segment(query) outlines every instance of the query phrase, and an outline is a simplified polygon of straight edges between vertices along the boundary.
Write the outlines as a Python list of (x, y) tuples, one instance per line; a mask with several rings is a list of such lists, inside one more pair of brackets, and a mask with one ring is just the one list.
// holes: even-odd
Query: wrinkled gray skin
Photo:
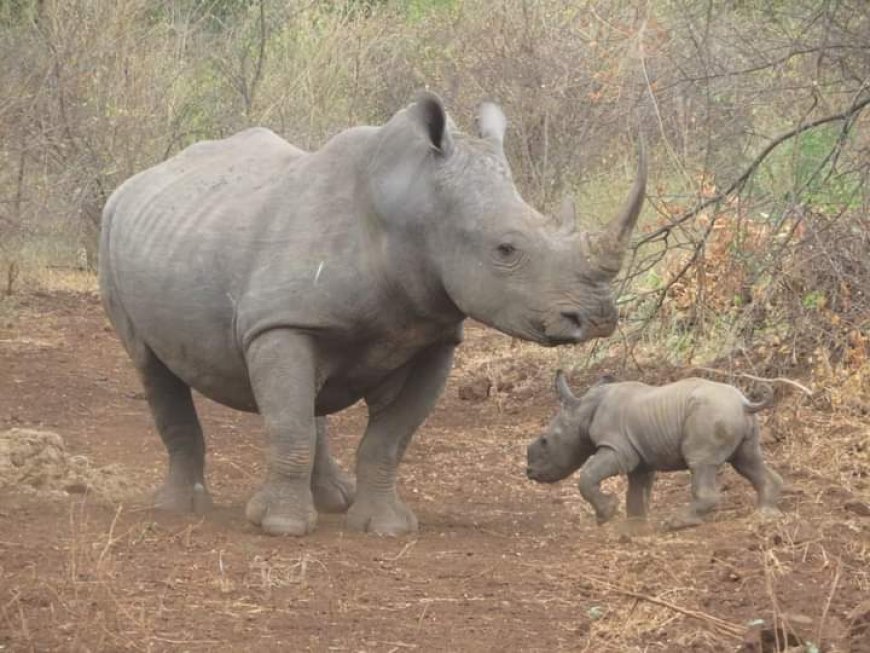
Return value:
[(528, 446), (528, 478), (540, 482), (557, 482), (580, 468), (580, 492), (593, 507), (599, 524), (609, 521), (617, 511), (618, 498), (600, 491), (600, 482), (619, 473), (628, 475), (626, 510), (629, 518), (645, 519), (655, 472), (690, 469), (692, 477), (692, 501), (685, 512), (667, 523), (667, 527), (675, 529), (698, 525), (718, 502), (717, 469), (727, 461), (752, 484), (757, 493), (760, 512), (768, 515), (779, 514), (776, 507), (782, 484), (781, 478), (763, 463), (755, 412), (769, 405), (773, 393), (763, 402), (751, 403), (733, 386), (697, 378), (688, 378), (663, 386), (652, 386), (637, 382), (614, 383), (610, 378), (600, 380), (579, 399), (573, 395), (562, 373), (557, 372), (556, 386), (560, 401), (560, 410), (543, 435)]
[[(416, 530), (416, 518), (395, 493), (396, 469), (412, 436), (441, 393), (467, 315), (511, 335), (548, 346), (611, 335), (618, 317), (609, 288), (643, 201), (646, 170), (642, 149), (638, 176), (622, 214), (596, 235), (577, 232), (570, 204), (558, 224), (535, 211), (517, 194), (501, 144), (507, 122), (497, 105), (484, 104), (478, 117), (479, 137), (457, 133), (436, 95), (425, 93), (381, 127), (355, 127), (338, 134), (316, 152), (303, 152), (266, 129), (249, 129), (224, 140), (199, 143), (127, 181), (112, 195), (104, 209), (99, 278), (105, 309), (142, 378), (156, 426), (169, 453), (169, 473), (155, 500), (161, 508), (202, 511), (210, 505), (204, 473), (205, 443), (191, 397), (191, 388), (229, 407), (263, 414), (267, 434), (265, 483), (247, 504), (246, 517), (268, 533), (302, 535), (314, 529), (317, 511), (347, 511), (346, 523), (354, 529), (396, 535)], [(328, 449), (325, 417), (361, 400), (367, 403), (370, 419), (356, 454), (356, 482), (339, 469)]]

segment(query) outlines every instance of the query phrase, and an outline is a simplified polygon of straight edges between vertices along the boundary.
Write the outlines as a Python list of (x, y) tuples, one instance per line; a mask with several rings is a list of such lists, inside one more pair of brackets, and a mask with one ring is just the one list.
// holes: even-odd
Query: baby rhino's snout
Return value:
[(550, 466), (547, 436), (541, 436), (528, 445), (527, 450), (527, 461), (526, 474), (529, 479), (540, 482), (551, 482), (549, 478)]

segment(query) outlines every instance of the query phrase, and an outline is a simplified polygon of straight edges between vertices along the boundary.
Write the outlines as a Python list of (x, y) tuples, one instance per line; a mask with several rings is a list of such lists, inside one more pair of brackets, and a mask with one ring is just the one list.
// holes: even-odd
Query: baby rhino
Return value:
[(672, 529), (696, 526), (718, 501), (716, 476), (718, 468), (727, 461), (754, 486), (762, 514), (779, 514), (776, 507), (782, 483), (781, 477), (763, 463), (755, 413), (770, 404), (772, 393), (762, 402), (752, 404), (733, 386), (697, 378), (688, 378), (663, 386), (652, 386), (638, 382), (614, 382), (611, 376), (601, 379), (579, 399), (572, 394), (563, 373), (556, 373), (556, 389), (562, 406), (545, 434), (529, 445), (527, 475), (532, 480), (549, 483), (561, 480), (580, 468), (580, 494), (593, 505), (599, 525), (610, 520), (616, 513), (618, 498), (601, 491), (600, 482), (619, 473), (628, 475), (627, 514), (629, 518), (645, 518), (655, 472), (690, 469), (692, 477), (692, 501), (684, 513), (666, 524)]

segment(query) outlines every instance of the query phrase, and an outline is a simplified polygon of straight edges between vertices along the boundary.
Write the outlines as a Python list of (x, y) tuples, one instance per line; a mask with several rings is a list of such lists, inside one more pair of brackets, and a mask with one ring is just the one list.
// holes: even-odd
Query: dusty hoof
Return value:
[(328, 478), (321, 480), (312, 480), (312, 491), (314, 504), (317, 511), (325, 513), (345, 513), (353, 503), (355, 494), (355, 481), (346, 474), (340, 472)]
[(758, 513), (760, 517), (764, 520), (774, 520), (782, 517), (783, 513), (779, 509), (775, 507), (766, 506), (759, 508)]
[(313, 531), (315, 527), (317, 514), (314, 509), (310, 492), (300, 501), (295, 501), (289, 496), (282, 496), (267, 487), (257, 492), (249, 501), (246, 507), (246, 516), (248, 520), (262, 529), (264, 533), (271, 535), (303, 536)]
[(629, 517), (621, 524), (618, 530), (622, 535), (631, 536), (642, 535), (648, 533), (650, 529), (647, 519), (643, 517)]
[(663, 527), (665, 531), (676, 531), (685, 529), (695, 527), (703, 523), (703, 521), (700, 517), (692, 515), (680, 515), (682, 516), (675, 517), (665, 520)]
[(596, 511), (596, 521), (599, 526), (611, 520), (616, 514), (618, 509), (619, 501), (617, 497), (610, 495), (605, 495), (604, 501), (604, 505), (601, 509)]
[(213, 506), (211, 498), (207, 490), (201, 483), (197, 483), (192, 486), (180, 486), (167, 482), (155, 493), (154, 505), (156, 509), (180, 513), (206, 514)]
[(353, 530), (389, 536), (398, 536), (416, 532), (418, 528), (417, 520), (412, 511), (397, 498), (358, 500), (348, 509), (346, 521), (348, 527)]

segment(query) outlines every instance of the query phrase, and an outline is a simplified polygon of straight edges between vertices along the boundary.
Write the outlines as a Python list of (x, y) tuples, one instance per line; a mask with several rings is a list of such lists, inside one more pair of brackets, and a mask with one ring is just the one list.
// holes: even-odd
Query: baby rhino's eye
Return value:
[(541, 440), (541, 446), (545, 448), (548, 446), (548, 441), (546, 437), (542, 437)]

